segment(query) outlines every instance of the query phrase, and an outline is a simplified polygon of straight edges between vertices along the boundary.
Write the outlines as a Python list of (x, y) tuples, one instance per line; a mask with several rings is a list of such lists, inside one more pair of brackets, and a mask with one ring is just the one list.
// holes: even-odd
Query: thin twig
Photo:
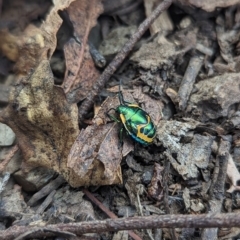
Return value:
[[(217, 161), (219, 164), (219, 169), (217, 179), (218, 180), (213, 183), (213, 189), (209, 203), (209, 208), (210, 208), (209, 212), (213, 214), (215, 213), (219, 213), (221, 212), (224, 195), (225, 186), (227, 170), (227, 166), (229, 155), (230, 146), (231, 146), (229, 142), (221, 139), (220, 144), (217, 155)], [(201, 239), (205, 240), (206, 239), (217, 239), (217, 236), (218, 228), (206, 228), (208, 229), (203, 229), (201, 237)]]
[[(90, 193), (87, 189), (83, 189), (83, 191), (88, 198), (99, 207), (102, 211), (106, 213), (106, 215), (113, 219), (117, 219), (118, 217), (106, 207)], [(136, 234), (132, 231), (128, 231), (128, 234), (135, 240), (141, 240), (141, 238)]]
[[(164, 166), (163, 181), (164, 197), (164, 206), (167, 214), (171, 214), (171, 208), (170, 210), (168, 199), (169, 201), (169, 194), (168, 187), (167, 183), (169, 182), (168, 179), (169, 172), (170, 166), (170, 162), (166, 159), (164, 162)], [(176, 240), (177, 240), (177, 236), (176, 233), (175, 228), (171, 229), (170, 228), (170, 233), (171, 239)]]
[(65, 182), (65, 180), (60, 174), (58, 177), (49, 183), (41, 189), (41, 190), (34, 194), (28, 202), (28, 206), (32, 206), (40, 199), (48, 195), (54, 190), (58, 188), (59, 186)]
[[(123, 218), (113, 219), (109, 219), (102, 221), (88, 221), (84, 222), (63, 224), (49, 225), (45, 227), (49, 230), (56, 231), (63, 231), (70, 232), (78, 236), (87, 233), (96, 233), (112, 231), (128, 230), (133, 229), (168, 228), (206, 228), (223, 227), (227, 228), (234, 227), (240, 227), (240, 213), (228, 213), (226, 214), (210, 214), (188, 215), (179, 215), (175, 214), (171, 215), (162, 215), (160, 216), (156, 215), (141, 217)], [(0, 240), (11, 240), (24, 233), (32, 228), (31, 226), (13, 226), (4, 231), (0, 231)], [(38, 238), (48, 236), (47, 233), (42, 232), (38, 232)], [(28, 236), (28, 238), (36, 238), (36, 235), (33, 234)], [(42, 228), (33, 227), (35, 231)]]
[(8, 154), (2, 162), (1, 161), (0, 168), (0, 173), (3, 172), (6, 166), (10, 161), (15, 154), (19, 149), (18, 145), (14, 145), (16, 146), (13, 146), (10, 150)]
[(49, 232), (52, 234), (50, 235), (61, 237), (59, 238), (69, 239), (73, 237), (76, 237), (76, 235), (71, 233), (72, 232), (61, 231), (57, 230), (53, 230), (46, 228), (40, 228), (36, 229), (32, 229), (26, 232), (25, 232), (13, 240), (20, 240), (27, 239), (25, 238), (32, 234), (33, 235), (38, 235), (39, 230), (41, 233), (43, 232), (47, 233), (45, 232)]
[(123, 47), (120, 52), (116, 55), (112, 62), (108, 65), (102, 74), (98, 79), (93, 87), (92, 91), (88, 94), (86, 98), (82, 104), (79, 109), (79, 121), (83, 120), (84, 116), (86, 116), (89, 110), (92, 106), (95, 98), (104, 86), (105, 84), (120, 65), (133, 48), (136, 43), (159, 15), (171, 5), (172, 1), (173, 0), (165, 0), (157, 6), (157, 7), (147, 19), (141, 23), (139, 27), (129, 40)]
[(54, 195), (56, 194), (56, 190), (53, 190), (47, 197), (43, 202), (38, 208), (36, 211), (36, 214), (43, 214), (43, 213), (45, 210), (50, 204), (53, 200)]
[(179, 101), (179, 108), (180, 110), (184, 110), (186, 108), (188, 100), (193, 88), (193, 86), (196, 80), (196, 78), (202, 66), (203, 62), (203, 57), (201, 56), (193, 56), (190, 60), (188, 66), (186, 70), (180, 86), (179, 89), (178, 93)]

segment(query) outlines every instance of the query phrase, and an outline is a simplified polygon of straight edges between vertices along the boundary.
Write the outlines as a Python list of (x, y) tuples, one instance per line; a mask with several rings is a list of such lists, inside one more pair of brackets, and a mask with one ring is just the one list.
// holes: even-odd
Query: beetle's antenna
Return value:
[(119, 92), (118, 93), (119, 101), (121, 105), (125, 105), (125, 103), (122, 92), (122, 82), (121, 78), (117, 77), (119, 76), (113, 75), (111, 76), (114, 78), (118, 81), (119, 81)]
[(119, 94), (118, 92), (119, 100), (121, 105), (125, 105), (125, 103), (122, 92), (122, 81), (123, 80), (119, 79)]

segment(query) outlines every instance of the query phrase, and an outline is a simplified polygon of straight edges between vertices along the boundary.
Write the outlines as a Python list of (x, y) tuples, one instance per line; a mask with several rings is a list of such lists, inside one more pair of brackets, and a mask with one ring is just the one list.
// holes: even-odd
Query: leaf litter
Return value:
[[(136, 208), (133, 214), (142, 216), (155, 213), (160, 214), (169, 213), (169, 209), (176, 214), (186, 211), (192, 214), (204, 213), (208, 207), (210, 212), (220, 212), (237, 211), (239, 207), (238, 183), (239, 177), (237, 158), (239, 160), (239, 117), (238, 50), (239, 36), (237, 29), (239, 10), (234, 1), (228, 3), (231, 8), (223, 9), (225, 16), (220, 15), (215, 11), (217, 7), (228, 7), (214, 1), (209, 5), (192, 1), (191, 5), (199, 7), (209, 12), (201, 11), (194, 15), (195, 10), (179, 0), (159, 21), (160, 27), (165, 20), (168, 24), (159, 34), (156, 24), (151, 28), (151, 39), (143, 40), (117, 74), (122, 79), (134, 79), (129, 85), (123, 80), (123, 86), (128, 85), (128, 90), (122, 90), (125, 100), (138, 104), (150, 114), (157, 128), (157, 134), (153, 144), (145, 149), (135, 143), (125, 135), (123, 148), (119, 147), (119, 140), (118, 136), (121, 125), (112, 122), (105, 114), (111, 108), (116, 108), (119, 104), (118, 95), (112, 96), (111, 89), (112, 79), (106, 84), (107, 98), (93, 118), (87, 121), (90, 125), (79, 129), (77, 103), (85, 99), (100, 75), (101, 70), (96, 67), (91, 56), (88, 35), (98, 21), (104, 23), (102, 18), (103, 7), (99, 1), (68, 1), (53, 1), (53, 5), (47, 13), (49, 2), (40, 10), (37, 3), (30, 6), (35, 12), (17, 24), (16, 18), (10, 21), (14, 29), (9, 27), (7, 11), (3, 15), (2, 22), (7, 24), (1, 29), (0, 46), (1, 54), (14, 63), (14, 86), (11, 91), (8, 106), (1, 112), (0, 120), (10, 126), (16, 134), (23, 158), (21, 170), (27, 172), (34, 168), (44, 167), (60, 174), (73, 187), (96, 185), (100, 190), (93, 189), (100, 199), (116, 212), (119, 208), (128, 217), (128, 209)], [(67, 221), (71, 222), (96, 218), (90, 205), (82, 200), (82, 192), (65, 187), (49, 194), (49, 199), (45, 199), (38, 211), (43, 213), (46, 206), (52, 206), (45, 212), (49, 222)], [(52, 72), (50, 62), (51, 58), (56, 52), (57, 34), (63, 21), (67, 21), (72, 31), (62, 50), (66, 66), (60, 87), (54, 84), (55, 77)], [(18, 188), (19, 197), (15, 193), (12, 197), (17, 199), (21, 206), (16, 214), (9, 212), (4, 215), (12, 218), (16, 225), (29, 224), (20, 212), (28, 212), (31, 221), (46, 224), (41, 217), (35, 215), (35, 209), (27, 210)], [(167, 239), (174, 235), (181, 237), (197, 236), (197, 231), (170, 231), (163, 228), (162, 233)], [(8, 209), (7, 203), (13, 201), (10, 194), (6, 194), (7, 190), (13, 192), (13, 181), (11, 177), (3, 192), (3, 207)], [(226, 180), (226, 173), (230, 184), (226, 189), (232, 194), (233, 200), (227, 195), (224, 203), (222, 189)], [(162, 172), (165, 160), (171, 163), (168, 174)], [(185, 13), (179, 25), (173, 17), (180, 12)], [(190, 92), (184, 88), (183, 82), (190, 79), (192, 86)], [(199, 66), (189, 64), (194, 57), (202, 60)], [(152, 239), (151, 232), (139, 233), (145, 239)], [(32, 23), (40, 16), (46, 18), (37, 26)], [(53, 209), (58, 209), (58, 217), (51, 218)], [(205, 229), (202, 233), (207, 238), (213, 234)], [(145, 1), (147, 12), (154, 6)], [(194, 74), (184, 70), (189, 69), (196, 67)], [(202, 21), (198, 20), (201, 14), (207, 17)], [(104, 46), (108, 46), (108, 39), (105, 38)], [(105, 93), (101, 92), (98, 98), (103, 98)], [(81, 212), (83, 218), (79, 217), (75, 212)], [(182, 100), (186, 105), (186, 110), (181, 105)], [(111, 200), (115, 201), (116, 207), (110, 204)], [(40, 173), (36, 169), (36, 175), (41, 178)], [(115, 42), (110, 38), (110, 46)], [(111, 235), (106, 234), (107, 239), (111, 239)], [(58, 11), (63, 11), (61, 18)], [(174, 29), (171, 24), (179, 26)], [(120, 197), (125, 201), (117, 201)], [(209, 207), (205, 199), (210, 201)], [(232, 145), (232, 135), (235, 141)], [(172, 195), (168, 195), (168, 188)], [(234, 18), (230, 13), (236, 14)], [(112, 184), (116, 186), (103, 186)], [(113, 30), (118, 28), (118, 23)]]

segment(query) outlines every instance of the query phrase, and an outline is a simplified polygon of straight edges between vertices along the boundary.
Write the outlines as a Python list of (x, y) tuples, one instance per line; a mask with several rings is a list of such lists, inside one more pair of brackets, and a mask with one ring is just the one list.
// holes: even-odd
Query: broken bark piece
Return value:
[(53, 200), (53, 198), (56, 192), (56, 190), (53, 190), (46, 198), (38, 208), (36, 211), (36, 214), (38, 214), (42, 215), (46, 209), (48, 206), (49, 208), (49, 206)]
[(237, 0), (231, 0), (227, 1), (223, 0), (219, 1), (219, 0), (206, 1), (192, 0), (179, 0), (178, 3), (179, 1), (182, 5), (191, 6), (192, 9), (194, 7), (202, 9), (208, 12), (212, 12), (217, 8), (226, 8), (237, 4), (240, 2)]
[(9, 212), (14, 213), (15, 216), (19, 214), (22, 218), (23, 219), (27, 219), (33, 214), (33, 210), (29, 208), (23, 198), (23, 196), (21, 192), (21, 188), (19, 186), (15, 186), (11, 191), (4, 191), (1, 196), (1, 209), (4, 209), (8, 211)]
[(53, 191), (57, 189), (59, 186), (65, 182), (65, 179), (60, 175), (55, 179), (53, 180), (32, 196), (28, 202), (27, 201), (28, 206), (32, 206), (39, 200), (44, 197), (48, 195)]
[(220, 52), (223, 59), (228, 63), (234, 63), (233, 54), (235, 48), (235, 44), (238, 43), (240, 34), (239, 31), (235, 30), (233, 30), (225, 31), (225, 28), (221, 26), (218, 26), (216, 29), (217, 34), (217, 38), (219, 46), (220, 46), (221, 52)]
[(189, 132), (194, 130), (198, 124), (197, 122), (189, 122), (167, 121), (161, 121), (157, 128), (157, 133), (155, 143), (159, 146), (158, 140), (166, 149), (165, 154), (171, 163), (174, 169), (182, 176), (184, 180), (195, 178), (200, 174), (198, 168), (206, 168), (208, 165), (209, 159), (211, 152), (211, 147), (214, 137), (210, 136), (206, 136), (198, 134), (194, 134), (191, 141), (188, 140), (186, 144), (183, 137)]
[(193, 86), (196, 80), (196, 78), (202, 66), (203, 62), (203, 57), (199, 56), (195, 56), (190, 59), (188, 66), (186, 70), (183, 78), (178, 92), (179, 102), (179, 107), (182, 111), (186, 108), (188, 100), (193, 88)]
[[(229, 153), (230, 147), (230, 143), (221, 139), (217, 155), (217, 161), (219, 161), (219, 170), (217, 178), (217, 180), (213, 185), (212, 194), (211, 198), (209, 202), (210, 210), (209, 208), (209, 213), (216, 214), (221, 212), (223, 200), (224, 198), (224, 188), (226, 179), (227, 171), (226, 171), (230, 154)], [(202, 239), (217, 239), (217, 234), (218, 228), (206, 228), (208, 229), (203, 229), (202, 234)]]
[(224, 128), (230, 130), (235, 129), (233, 128), (238, 128), (238, 127), (240, 124), (240, 111), (238, 111), (234, 113), (233, 116), (224, 123)]
[(84, 193), (81, 191), (72, 191), (69, 185), (67, 185), (57, 190), (53, 198), (52, 204), (52, 208), (55, 208), (55, 210), (58, 214), (54, 217), (51, 217), (52, 214), (52, 210), (50, 209), (46, 212), (46, 216), (50, 218), (52, 222), (61, 222), (60, 215), (62, 219), (66, 218), (73, 222), (76, 220), (73, 220), (77, 218), (80, 214), (81, 204), (85, 201), (83, 198)]
[(211, 48), (207, 47), (200, 43), (197, 43), (196, 45), (196, 49), (203, 54), (204, 54), (208, 56), (213, 56), (214, 52), (215, 51)]
[(10, 87), (5, 85), (6, 84), (0, 84), (0, 104), (7, 104), (8, 102), (9, 93)]
[(193, 113), (197, 117), (204, 121), (211, 119), (217, 119), (220, 117), (227, 117), (230, 107), (237, 103), (239, 103), (240, 101), (239, 87), (240, 77), (238, 73), (225, 73), (225, 74), (211, 78), (206, 79), (195, 84), (196, 92), (192, 93), (188, 103), (187, 111)]
[(177, 50), (177, 46), (166, 39), (162, 36), (161, 41), (157, 39), (154, 40), (154, 42), (147, 43), (142, 46), (138, 51), (134, 53), (130, 59), (135, 62), (138, 66), (143, 68), (146, 69), (157, 69), (161, 68), (165, 65), (170, 67), (173, 63), (179, 53)]
[(39, 168), (34, 168), (34, 169), (27, 173), (26, 173), (22, 170), (17, 171), (14, 175), (13, 175), (18, 184), (21, 185), (24, 191), (31, 192), (32, 190), (32, 192), (36, 191), (40, 189), (44, 186), (54, 177), (56, 173), (53, 171), (49, 169), (38, 167)]

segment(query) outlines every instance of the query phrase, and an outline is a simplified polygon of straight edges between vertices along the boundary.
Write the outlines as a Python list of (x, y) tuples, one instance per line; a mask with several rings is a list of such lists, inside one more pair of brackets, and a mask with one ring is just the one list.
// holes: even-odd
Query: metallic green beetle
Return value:
[[(129, 135), (131, 136), (133, 140), (141, 144), (146, 146), (152, 143), (154, 138), (156, 134), (156, 129), (148, 113), (147, 113), (141, 108), (136, 104), (126, 102), (123, 98), (122, 92), (120, 89), (118, 94), (119, 98), (120, 104), (116, 109), (111, 108), (108, 112), (113, 109), (117, 113), (119, 114), (120, 120), (119, 120), (113, 116), (107, 113), (108, 116), (113, 120), (117, 122), (121, 122)], [(121, 146), (123, 143), (122, 136), (123, 128), (121, 128), (120, 133), (120, 140)]]

